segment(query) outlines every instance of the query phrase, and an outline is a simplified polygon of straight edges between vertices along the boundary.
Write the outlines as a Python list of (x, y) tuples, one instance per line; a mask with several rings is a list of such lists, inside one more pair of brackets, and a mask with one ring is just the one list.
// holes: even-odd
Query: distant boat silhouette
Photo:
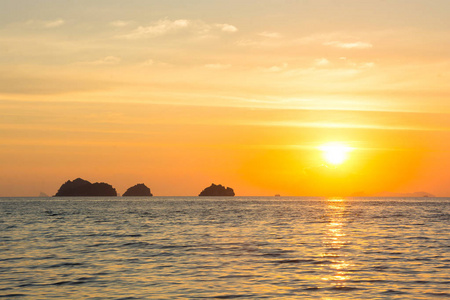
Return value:
[(280, 194), (276, 194), (275, 197), (280, 197)]

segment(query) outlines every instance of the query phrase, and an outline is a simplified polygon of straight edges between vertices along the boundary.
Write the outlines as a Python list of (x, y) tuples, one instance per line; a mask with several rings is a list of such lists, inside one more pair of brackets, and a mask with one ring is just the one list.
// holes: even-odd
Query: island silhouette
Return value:
[(222, 184), (217, 185), (213, 183), (212, 185), (204, 189), (199, 195), (200, 196), (235, 196), (234, 190), (232, 188), (228, 187), (225, 188), (225, 187), (221, 185)]
[(127, 189), (127, 190), (122, 196), (126, 197), (135, 196), (153, 196), (150, 190), (145, 184), (141, 183), (142, 184), (137, 184)]
[(109, 184), (103, 182), (97, 183), (92, 183), (86, 180), (79, 178), (72, 181), (69, 180), (63, 184), (61, 186), (58, 191), (53, 197), (68, 197), (91, 196), (117, 196), (116, 190)]

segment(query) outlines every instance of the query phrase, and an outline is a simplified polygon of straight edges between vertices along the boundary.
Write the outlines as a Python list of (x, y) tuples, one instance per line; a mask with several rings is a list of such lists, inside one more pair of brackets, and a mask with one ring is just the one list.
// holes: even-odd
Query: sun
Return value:
[(348, 154), (352, 149), (352, 148), (342, 143), (338, 142), (331, 142), (322, 145), (318, 148), (323, 152), (323, 156), (325, 160), (329, 163), (333, 165), (339, 165), (346, 161), (348, 158)]

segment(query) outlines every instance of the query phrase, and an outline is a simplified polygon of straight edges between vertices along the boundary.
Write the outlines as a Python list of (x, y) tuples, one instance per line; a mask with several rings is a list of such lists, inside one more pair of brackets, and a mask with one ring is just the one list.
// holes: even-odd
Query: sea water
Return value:
[(298, 299), (443, 299), (450, 298), (450, 198), (401, 199), (397, 198), (354, 198), (346, 199), (263, 197), (247, 198), (169, 197), (135, 198), (112, 197), (108, 198), (0, 198), (0, 296), (9, 299)]

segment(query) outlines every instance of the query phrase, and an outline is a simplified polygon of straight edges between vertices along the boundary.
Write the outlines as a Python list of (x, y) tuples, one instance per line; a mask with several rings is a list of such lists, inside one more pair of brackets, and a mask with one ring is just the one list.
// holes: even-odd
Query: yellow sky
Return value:
[[(362, 192), (370, 196), (384, 191), (397, 192), (425, 191), (441, 196), (450, 195), (450, 31), (450, 0), (425, 1), (414, 0), (370, 1), (345, 0), (235, 1), (57, 1), (5, 0), (0, 3), (0, 196), (33, 196), (43, 192), (53, 195), (64, 181), (79, 177), (94, 182), (109, 182), (121, 193), (134, 184), (143, 182), (150, 187), (154, 195), (196, 195), (212, 182), (233, 187), (238, 195), (248, 195), (339, 196)], [(326, 162), (319, 148), (327, 142), (341, 142), (353, 149), (343, 164), (333, 166)]]

